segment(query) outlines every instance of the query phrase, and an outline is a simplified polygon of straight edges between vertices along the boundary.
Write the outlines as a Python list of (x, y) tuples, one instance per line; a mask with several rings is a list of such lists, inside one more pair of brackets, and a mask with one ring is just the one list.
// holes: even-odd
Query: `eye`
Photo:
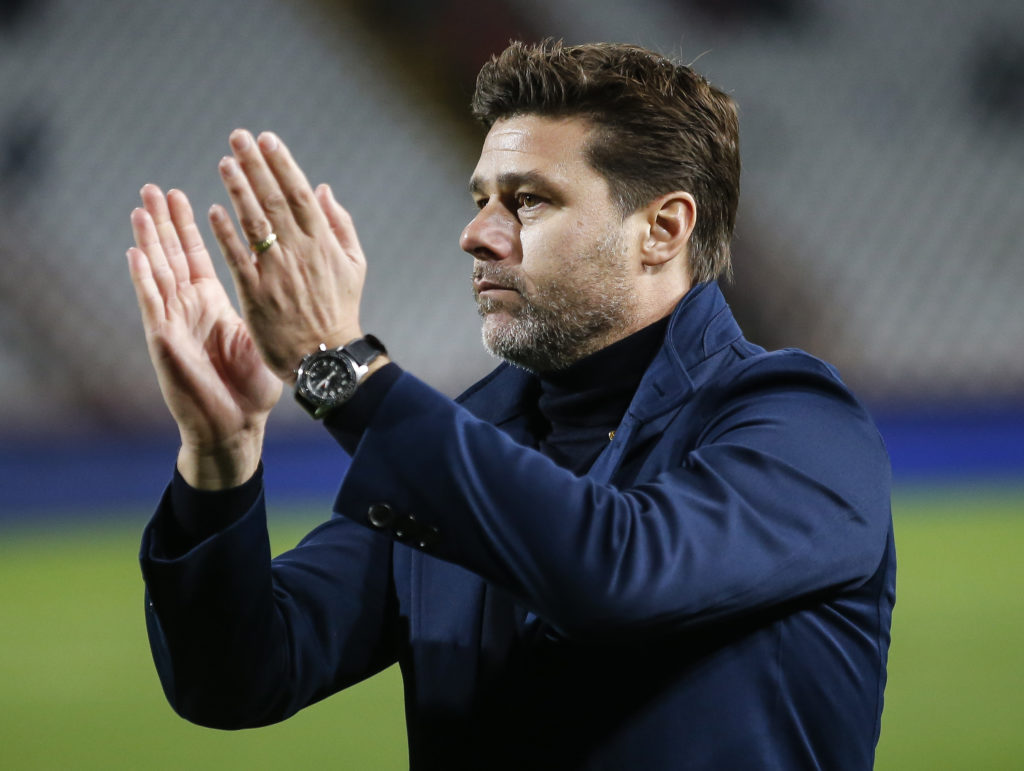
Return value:
[(523, 209), (531, 209), (543, 203), (543, 199), (539, 196), (531, 193), (518, 193), (515, 198), (518, 208)]

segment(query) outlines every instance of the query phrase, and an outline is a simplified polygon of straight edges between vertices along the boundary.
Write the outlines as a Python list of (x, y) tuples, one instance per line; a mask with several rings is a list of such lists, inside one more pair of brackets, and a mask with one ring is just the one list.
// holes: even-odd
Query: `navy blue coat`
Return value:
[(173, 515), (167, 495), (142, 539), (142, 563), (149, 600), (146, 614), (155, 661), (169, 701), (182, 716), (201, 724), (230, 728), (275, 722), (398, 661), (404, 677), (411, 768), (718, 769), (870, 769), (879, 732), (895, 577), (887, 453), (870, 418), (828, 365), (798, 350), (766, 353), (743, 338), (716, 284), (699, 285), (682, 300), (622, 422), (589, 473), (579, 478), (536, 451), (529, 418), (533, 375), (503, 365), (454, 403), (405, 372), (390, 387), (360, 440), (329, 520), (309, 534), (297, 548), (270, 561), (263, 498), (225, 529), (180, 553), (168, 547)]

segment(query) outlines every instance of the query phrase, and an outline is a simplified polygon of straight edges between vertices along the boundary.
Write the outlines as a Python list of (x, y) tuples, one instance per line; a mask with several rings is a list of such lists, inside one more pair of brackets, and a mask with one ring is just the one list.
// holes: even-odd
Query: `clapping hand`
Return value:
[(154, 184), (142, 187), (142, 207), (132, 211), (131, 220), (136, 246), (128, 250), (129, 267), (139, 303), (148, 346), (165, 400), (179, 428), (182, 444), (177, 467), (191, 485), (206, 489), (222, 489), (243, 483), (258, 467), (266, 421), (282, 390), (282, 380), (291, 382), (300, 359), (322, 342), (335, 347), (361, 335), (357, 312), (367, 267), (351, 220), (324, 184), (314, 193), (282, 142), (271, 134), (262, 134), (258, 144), (247, 131), (237, 130), (230, 135), (234, 156), (222, 159), (219, 169), (249, 246), (238, 234), (223, 206), (210, 209), (210, 223), (234, 277), (243, 311), (238, 315), (216, 274), (185, 194), (174, 189), (165, 196)]
[(282, 389), (282, 383), (262, 361), (247, 327), (233, 307), (226, 291), (215, 273), (185, 194), (174, 189), (166, 196), (154, 185), (146, 185), (141, 192), (143, 207), (132, 211), (131, 222), (137, 247), (128, 250), (129, 267), (143, 319), (147, 343), (165, 401), (177, 423), (182, 443), (178, 467), (192, 486), (214, 489), (236, 485), (252, 474), (258, 464), (264, 424)]
[(262, 133), (257, 142), (247, 130), (235, 130), (230, 139), (234, 155), (222, 159), (218, 167), (246, 239), (240, 238), (223, 206), (213, 206), (210, 212), (211, 225), (236, 282), (244, 316), (266, 362), (278, 376), (291, 383), (301, 358), (322, 343), (334, 348), (362, 336), (359, 323), (359, 304), (367, 266), (350, 216), (334, 199), (328, 185), (320, 185), (315, 193), (283, 143), (273, 133)]

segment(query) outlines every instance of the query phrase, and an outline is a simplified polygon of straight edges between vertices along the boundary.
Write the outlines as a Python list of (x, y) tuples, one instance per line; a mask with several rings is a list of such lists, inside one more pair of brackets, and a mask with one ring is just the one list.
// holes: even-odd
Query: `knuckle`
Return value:
[(293, 208), (310, 208), (315, 202), (312, 192), (306, 187), (295, 187), (286, 191), (287, 202)]
[(288, 203), (284, 194), (275, 190), (265, 194), (260, 198), (260, 203), (265, 212), (277, 212), (288, 208)]
[(241, 174), (235, 174), (225, 180), (225, 185), (227, 190), (232, 196), (237, 197), (245, 194), (248, 188), (248, 180)]
[(241, 216), (239, 220), (242, 230), (248, 235), (255, 235), (260, 233), (264, 228), (263, 223), (264, 221), (262, 217), (254, 214), (246, 214)]

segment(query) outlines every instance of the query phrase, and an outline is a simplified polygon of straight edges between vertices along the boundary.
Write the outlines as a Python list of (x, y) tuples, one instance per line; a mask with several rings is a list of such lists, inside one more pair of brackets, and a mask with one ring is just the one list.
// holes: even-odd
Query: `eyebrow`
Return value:
[[(528, 171), (524, 172), (506, 172), (499, 174), (496, 181), (498, 188), (506, 190), (526, 185), (548, 191), (554, 190), (555, 186), (550, 179), (539, 171)], [(484, 179), (475, 175), (469, 182), (469, 194), (483, 194), (486, 183)]]

